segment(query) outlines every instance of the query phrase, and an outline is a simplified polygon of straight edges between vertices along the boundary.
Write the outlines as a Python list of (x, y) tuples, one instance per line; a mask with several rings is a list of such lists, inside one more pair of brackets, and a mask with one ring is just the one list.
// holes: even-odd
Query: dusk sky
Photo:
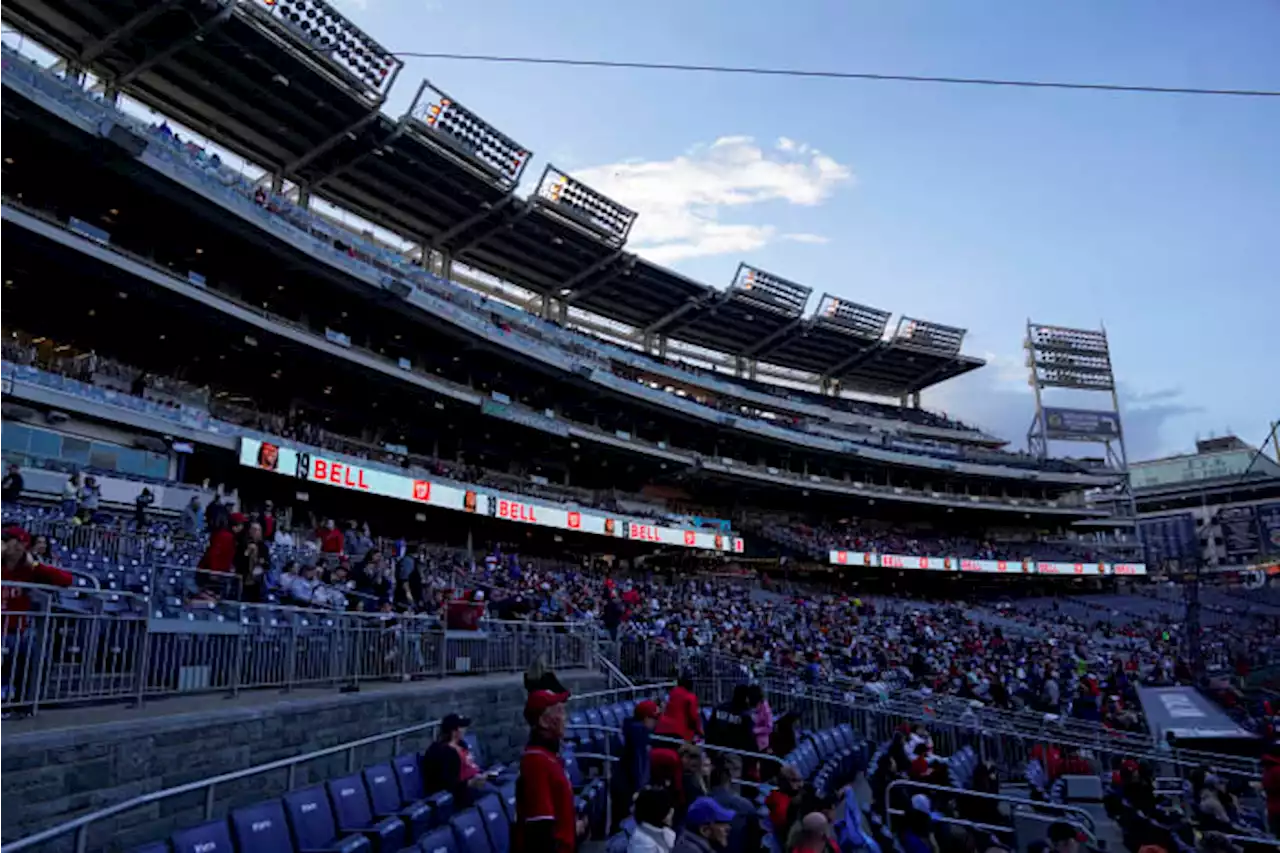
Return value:
[[(1020, 346), (1026, 320), (1108, 330), (1132, 459), (1191, 449), (1195, 438), (1231, 432), (1256, 445), (1280, 413), (1280, 363), (1275, 356), (1280, 309), (1280, 98), (1193, 97), (409, 60), (386, 111), (399, 116), (424, 76), (535, 153), (529, 184), (549, 161), (640, 212), (629, 248), (711, 285), (724, 288), (741, 260), (832, 294), (894, 312), (969, 329), (964, 351), (989, 360), (985, 369), (925, 393), (925, 405), (981, 425), (1021, 445), (1034, 408)], [(1280, 89), (1280, 4), (1267, 0), (1207, 4), (1153, 0), (999, 3), (988, 0), (805, 0), (801, 3), (652, 0), (644, 4), (490, 0), (337, 0), (355, 22), (393, 51), (454, 52), (1218, 88)], [(1087, 405), (1104, 401), (1059, 397), (1049, 402)]]

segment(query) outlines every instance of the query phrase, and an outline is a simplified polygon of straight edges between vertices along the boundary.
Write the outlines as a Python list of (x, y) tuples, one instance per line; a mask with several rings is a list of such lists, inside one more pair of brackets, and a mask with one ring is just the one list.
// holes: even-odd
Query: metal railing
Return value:
[[(247, 778), (280, 771), (285, 772), (284, 793), (298, 788), (298, 771), (301, 766), (333, 755), (346, 755), (345, 772), (349, 774), (358, 771), (358, 757), (362, 749), (391, 741), (391, 756), (400, 755), (407, 739), (419, 738), (425, 740), (434, 737), (441, 720), (437, 719), (354, 740), (333, 746), (145, 794), (76, 818), (3, 846), (0, 853), (22, 853), (74, 832), (76, 853), (85, 853), (89, 849), (90, 831), (95, 824), (139, 808), (184, 794), (204, 793), (203, 821), (215, 819), (218, 811), (217, 788)], [(641, 687), (597, 691), (571, 696), (570, 704), (620, 701), (624, 696), (655, 691), (653, 684)]]
[(640, 683), (651, 677), (668, 677), (680, 670), (692, 677), (699, 697), (716, 702), (728, 699), (735, 685), (749, 680), (761, 686), (776, 712), (784, 707), (799, 712), (805, 727), (821, 728), (842, 722), (852, 723), (856, 730), (879, 743), (890, 739), (901, 725), (926, 725), (944, 755), (972, 744), (982, 758), (994, 761), (1006, 776), (1020, 777), (1028, 761), (1053, 749), (1091, 754), (1106, 771), (1117, 757), (1150, 761), (1168, 775), (1187, 779), (1196, 768), (1213, 767), (1216, 772), (1249, 781), (1260, 778), (1260, 762), (1243, 757), (1171, 747), (1145, 732), (1120, 732), (1098, 724), (1049, 714), (978, 707), (954, 697), (921, 695), (892, 690), (879, 695), (846, 678), (823, 676), (809, 680), (798, 671), (712, 652), (694, 651), (634, 638), (616, 645), (620, 668)]
[(482, 621), (477, 631), (449, 631), (434, 617), (332, 612), (268, 605), (226, 604), (185, 612), (185, 618), (149, 619), (147, 598), (129, 593), (7, 584), (28, 589), (31, 610), (4, 613), (3, 709), (35, 713), (52, 705), (124, 700), (136, 704), (162, 697), (271, 688), (286, 690), (308, 686), (353, 686), (372, 681), (406, 681), (466, 674), (524, 672), (541, 654), (552, 668), (591, 668), (595, 662), (596, 628), (577, 624)]

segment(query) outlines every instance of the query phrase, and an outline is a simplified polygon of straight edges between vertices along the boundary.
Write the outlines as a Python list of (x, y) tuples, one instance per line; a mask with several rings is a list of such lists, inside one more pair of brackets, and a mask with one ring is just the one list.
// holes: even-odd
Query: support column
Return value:
[(658, 349), (657, 353), (659, 358), (665, 359), (667, 357), (668, 343), (668, 338), (664, 335), (660, 335), (658, 338)]
[(298, 190), (298, 197), (297, 202), (298, 206), (308, 210), (310, 204), (311, 192), (309, 186), (305, 185), (299, 185)]
[(277, 194), (281, 193), (283, 190), (283, 184), (284, 180), (282, 174), (273, 174), (271, 181), (271, 189), (272, 193)]
[(920, 392), (916, 391), (911, 394), (911, 404), (912, 408), (917, 409), (921, 409), (921, 401)]

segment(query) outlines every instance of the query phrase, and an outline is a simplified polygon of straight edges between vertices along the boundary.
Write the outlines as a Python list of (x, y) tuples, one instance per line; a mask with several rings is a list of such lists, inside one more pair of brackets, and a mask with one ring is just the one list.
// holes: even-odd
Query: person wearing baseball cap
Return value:
[(631, 718), (622, 723), (622, 748), (613, 797), (615, 826), (629, 816), (632, 798), (649, 784), (651, 768), (650, 753), (650, 737), (660, 716), (658, 704), (650, 699), (638, 703)]
[(464, 739), (472, 720), (458, 713), (450, 713), (444, 717), (439, 728), (437, 739), (426, 750), (421, 759), (424, 791), (428, 795), (443, 791), (451, 793), (458, 808), (462, 808), (474, 801), (488, 780), (471, 755), (470, 749)]
[(582, 824), (577, 820), (573, 791), (559, 754), (567, 720), (566, 707), (569, 693), (536, 688), (529, 693), (524, 710), (524, 717), (530, 728), (529, 740), (522, 755), (516, 795), (517, 817), (513, 837), (513, 853), (574, 853)]
[(27, 613), (31, 612), (31, 599), (26, 588), (6, 585), (3, 581), (20, 584), (43, 584), (47, 587), (70, 587), (74, 581), (72, 573), (41, 564), (31, 552), (31, 535), (17, 525), (10, 525), (0, 529), (0, 648), (10, 653), (0, 655), (0, 687), (9, 703), (18, 706), (24, 702), (23, 689), (28, 668), (27, 659), (31, 649), (31, 634), (27, 629)]
[(689, 807), (685, 817), (685, 831), (681, 835), (671, 853), (714, 853), (727, 849), (734, 813), (721, 805), (709, 796), (703, 796), (694, 801)]

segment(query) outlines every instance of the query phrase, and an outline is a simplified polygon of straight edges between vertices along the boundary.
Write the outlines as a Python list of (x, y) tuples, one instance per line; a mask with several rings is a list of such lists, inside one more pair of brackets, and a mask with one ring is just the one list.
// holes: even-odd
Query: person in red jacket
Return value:
[(514, 828), (512, 850), (516, 853), (575, 853), (578, 838), (584, 827), (577, 817), (573, 790), (559, 753), (560, 744), (565, 732), (567, 693), (537, 688), (529, 694), (524, 711), (525, 719), (531, 729), (529, 740), (522, 755), (516, 793), (517, 819)]
[(1273, 744), (1264, 755), (1262, 761), (1264, 770), (1262, 780), (1262, 785), (1266, 798), (1266, 804), (1269, 828), (1276, 837), (1280, 839), (1280, 744)]
[(245, 516), (240, 513), (231, 513), (228, 518), (229, 527), (219, 526), (212, 530), (207, 548), (196, 567), (202, 571), (197, 576), (197, 583), (200, 587), (199, 597), (203, 599), (217, 598), (219, 590), (224, 590), (223, 583), (225, 579), (207, 574), (212, 573), (228, 574), (234, 572), (234, 562), (237, 548), (236, 543), (245, 523)]
[(0, 620), (3, 624), (3, 642), (5, 647), (2, 682), (5, 692), (4, 701), (17, 714), (23, 714), (33, 698), (28, 693), (27, 686), (31, 668), (31, 652), (35, 647), (38, 630), (31, 619), (32, 604), (29, 588), (18, 584), (69, 587), (75, 580), (71, 573), (39, 563), (29, 551), (31, 538), (23, 528), (11, 527), (3, 530), (3, 559), (0, 589)]
[(692, 678), (687, 674), (682, 673), (675, 688), (670, 693), (662, 715), (655, 730), (656, 735), (675, 738), (689, 742), (703, 734), (701, 713), (697, 697), (693, 691)]

